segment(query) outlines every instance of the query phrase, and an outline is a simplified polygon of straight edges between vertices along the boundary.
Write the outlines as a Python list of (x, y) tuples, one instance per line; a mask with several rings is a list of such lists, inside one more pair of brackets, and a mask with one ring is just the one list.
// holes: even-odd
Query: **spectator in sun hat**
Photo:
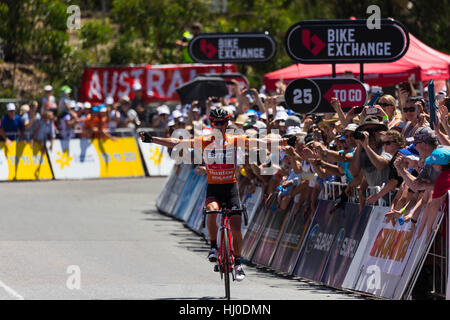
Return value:
[(358, 177), (361, 171), (369, 186), (379, 186), (388, 181), (389, 169), (389, 162), (392, 158), (392, 155), (383, 150), (382, 138), (388, 127), (379, 120), (376, 116), (372, 116), (368, 115), (361, 123), (355, 131), (354, 136), (357, 142), (357, 146), (350, 164), (349, 169), (353, 177)]
[(8, 103), (6, 107), (6, 113), (1, 119), (0, 132), (0, 136), (6, 141), (7, 145), (11, 145), (11, 140), (17, 140), (18, 137), (22, 141), (24, 137), (24, 129), (25, 129), (23, 121), (20, 116), (16, 112), (16, 105), (13, 103)]

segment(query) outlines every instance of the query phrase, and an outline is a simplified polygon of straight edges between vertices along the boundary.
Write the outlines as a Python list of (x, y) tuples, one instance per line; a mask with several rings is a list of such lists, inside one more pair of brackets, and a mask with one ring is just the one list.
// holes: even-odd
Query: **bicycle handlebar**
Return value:
[(207, 212), (206, 207), (203, 208), (203, 212), (202, 225), (204, 229), (206, 222), (206, 215), (211, 214), (224, 214), (228, 216), (230, 216), (243, 213), (244, 221), (246, 227), (248, 224), (248, 217), (247, 213), (246, 208), (243, 204), (242, 208), (238, 209), (224, 209), (208, 211)]

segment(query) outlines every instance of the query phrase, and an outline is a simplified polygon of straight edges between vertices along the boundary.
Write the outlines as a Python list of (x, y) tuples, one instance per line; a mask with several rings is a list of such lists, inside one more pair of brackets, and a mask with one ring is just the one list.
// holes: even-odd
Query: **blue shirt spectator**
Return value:
[(18, 133), (21, 140), (23, 137), (24, 129), (24, 125), (23, 121), (20, 116), (16, 112), (16, 107), (14, 103), (8, 103), (6, 109), (7, 113), (1, 118), (0, 134), (8, 143), (8, 140), (16, 140)]

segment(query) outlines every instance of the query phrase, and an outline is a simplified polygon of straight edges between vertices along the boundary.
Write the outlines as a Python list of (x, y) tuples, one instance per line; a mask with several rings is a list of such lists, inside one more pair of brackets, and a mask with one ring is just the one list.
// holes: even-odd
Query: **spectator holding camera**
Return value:
[(379, 186), (388, 181), (389, 169), (389, 162), (392, 158), (392, 155), (383, 150), (383, 133), (387, 131), (387, 126), (379, 121), (376, 116), (367, 116), (355, 131), (354, 136), (357, 142), (357, 146), (349, 166), (349, 170), (353, 177), (357, 177), (361, 171), (369, 186)]

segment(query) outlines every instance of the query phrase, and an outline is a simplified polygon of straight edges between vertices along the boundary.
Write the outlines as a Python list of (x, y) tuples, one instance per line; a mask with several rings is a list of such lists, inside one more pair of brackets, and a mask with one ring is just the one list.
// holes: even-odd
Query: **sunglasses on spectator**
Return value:
[(213, 121), (211, 122), (212, 126), (222, 126), (228, 122), (225, 121)]
[(404, 107), (403, 110), (405, 113), (408, 112), (414, 112), (416, 111), (416, 107), (414, 106), (410, 107)]
[(378, 104), (382, 107), (394, 106), (390, 103), (380, 103)]
[(395, 142), (393, 141), (385, 141), (381, 143), (384, 145), (388, 145), (395, 144)]

